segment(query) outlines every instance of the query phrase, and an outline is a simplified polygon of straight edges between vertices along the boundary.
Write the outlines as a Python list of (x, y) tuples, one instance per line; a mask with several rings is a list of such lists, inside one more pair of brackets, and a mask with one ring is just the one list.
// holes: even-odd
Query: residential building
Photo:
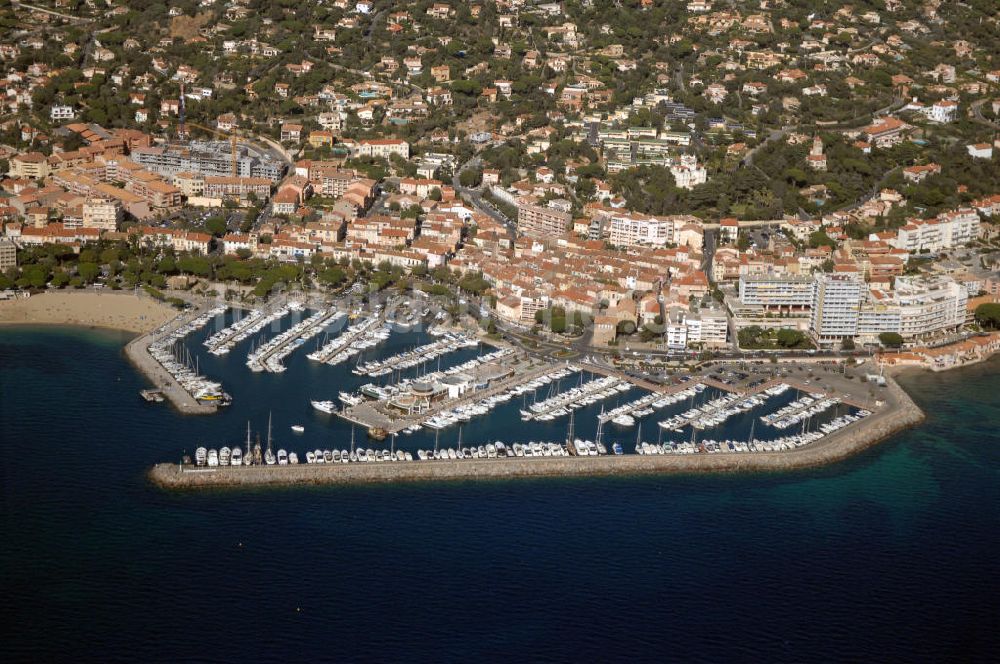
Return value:
[(518, 232), (525, 235), (541, 238), (555, 238), (565, 234), (572, 220), (570, 213), (521, 201), (517, 205), (518, 216), (517, 221)]
[(13, 242), (8, 240), (0, 240), (0, 272), (3, 272), (10, 268), (17, 267), (16, 246)]
[(811, 329), (814, 336), (820, 343), (829, 343), (838, 342), (845, 338), (852, 338), (857, 335), (859, 312), (861, 301), (863, 284), (855, 274), (823, 274), (816, 277), (812, 303)]
[(123, 208), (121, 202), (109, 197), (89, 197), (82, 206), (82, 224), (84, 228), (95, 228), (106, 231), (116, 231), (123, 218)]

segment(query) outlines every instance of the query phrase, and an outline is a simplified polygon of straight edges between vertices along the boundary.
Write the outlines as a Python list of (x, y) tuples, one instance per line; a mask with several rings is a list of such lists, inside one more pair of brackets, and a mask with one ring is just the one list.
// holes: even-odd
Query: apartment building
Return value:
[[(968, 244), (978, 238), (980, 227), (980, 217), (973, 208), (964, 208), (941, 214), (933, 219), (912, 219), (905, 225), (897, 230), (897, 236), (888, 240), (889, 244), (896, 248), (905, 250), (911, 253), (936, 252)], [(876, 239), (876, 235), (869, 238)]]
[(0, 240), (0, 272), (6, 271), (6, 270), (17, 266), (16, 251), (16, 245), (12, 242), (8, 240)]
[(739, 281), (739, 299), (744, 305), (761, 306), (767, 311), (782, 312), (802, 311), (812, 308), (814, 297), (814, 280), (812, 276), (799, 276), (741, 275)]
[(106, 231), (116, 231), (123, 218), (123, 208), (121, 202), (110, 197), (89, 197), (82, 206), (82, 227), (87, 228), (95, 228)]
[(38, 152), (29, 152), (16, 155), (9, 160), (8, 176), (15, 179), (19, 178), (42, 179), (48, 176), (50, 172), (50, 168), (46, 156)]
[(262, 202), (270, 196), (271, 182), (268, 178), (251, 178), (223, 176), (205, 177), (204, 195), (209, 198), (234, 199), (245, 201), (253, 194)]
[(613, 214), (608, 220), (606, 226), (609, 233), (609, 242), (617, 247), (648, 246), (661, 247), (669, 243), (675, 242), (675, 221), (669, 218), (648, 216), (638, 213), (623, 212)]
[(816, 339), (821, 343), (831, 343), (839, 341), (846, 337), (854, 338), (857, 334), (859, 313), (863, 284), (855, 274), (834, 274), (817, 274), (815, 281), (812, 304), (811, 329)]
[[(233, 176), (233, 157), (231, 144), (223, 141), (209, 142), (192, 142), (185, 148), (171, 147), (143, 147), (135, 148), (130, 155), (130, 159), (150, 171), (161, 175), (170, 176), (186, 171), (207, 176)], [(282, 163), (263, 157), (251, 155), (245, 146), (239, 145), (236, 154), (236, 175), (240, 177), (266, 178), (272, 182), (279, 180), (284, 170)]]
[(518, 232), (525, 235), (541, 238), (551, 238), (560, 236), (564, 234), (572, 221), (572, 217), (570, 213), (521, 201), (517, 205), (518, 212), (517, 223)]
[(967, 290), (960, 284), (950, 278), (939, 276), (929, 278), (907, 277), (897, 278), (895, 285), (895, 296), (898, 303), (900, 315), (900, 327), (898, 331), (905, 339), (923, 338), (945, 331), (959, 328), (965, 322), (966, 306), (968, 299)]

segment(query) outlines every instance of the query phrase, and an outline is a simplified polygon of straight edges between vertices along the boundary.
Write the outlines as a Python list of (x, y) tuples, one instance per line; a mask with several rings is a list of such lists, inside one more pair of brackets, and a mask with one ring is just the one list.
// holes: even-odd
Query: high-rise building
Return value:
[(0, 240), (0, 273), (12, 267), (16, 267), (17, 263), (16, 254), (16, 247), (13, 242), (6, 240)]
[(800, 311), (808, 309), (813, 305), (814, 293), (814, 280), (812, 276), (801, 276), (741, 275), (739, 282), (739, 298), (742, 304), (760, 306), (769, 311)]
[(812, 308), (811, 328), (814, 335), (820, 343), (832, 343), (847, 337), (857, 336), (860, 305), (861, 305), (863, 284), (855, 274), (821, 274), (816, 277), (814, 285)]

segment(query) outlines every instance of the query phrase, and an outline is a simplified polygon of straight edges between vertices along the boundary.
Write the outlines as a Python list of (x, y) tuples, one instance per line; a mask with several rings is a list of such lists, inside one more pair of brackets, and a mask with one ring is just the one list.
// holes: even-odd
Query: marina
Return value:
[(248, 368), (255, 372), (264, 371), (279, 373), (286, 371), (282, 361), (297, 348), (323, 331), (326, 327), (335, 325), (344, 319), (345, 315), (334, 308), (330, 308), (312, 314), (253, 350), (248, 355), (246, 363)]
[(462, 348), (475, 348), (479, 342), (474, 338), (464, 334), (458, 334), (448, 332), (432, 342), (404, 352), (386, 358), (382, 360), (374, 360), (360, 364), (351, 371), (357, 375), (381, 376), (419, 366)]
[(281, 306), (269, 312), (263, 309), (254, 310), (228, 327), (221, 330), (205, 340), (203, 344), (208, 348), (208, 352), (214, 355), (225, 355), (237, 344), (247, 339), (261, 331), (268, 325), (277, 321), (289, 314), (293, 310), (288, 306)]
[(351, 357), (370, 349), (389, 338), (391, 330), (381, 327), (382, 319), (382, 307), (376, 307), (375, 311), (367, 316), (362, 318), (356, 313), (351, 316), (352, 323), (335, 338), (307, 356), (310, 360), (327, 364), (334, 365), (347, 361)]
[[(703, 459), (728, 458), (725, 468), (745, 468), (748, 459), (794, 456), (797, 464), (817, 453), (811, 452), (885, 419), (886, 406), (860, 394), (859, 386), (827, 375), (822, 382), (768, 372), (704, 372), (656, 384), (586, 361), (578, 363), (546, 361), (505, 345), (484, 352), (477, 337), (437, 326), (433, 333), (418, 330), (389, 332), (379, 308), (368, 314), (354, 313), (352, 323), (311, 355), (290, 355), (304, 335), (314, 338), (345, 314), (331, 309), (312, 313), (298, 324), (283, 316), (281, 330), (256, 357), (259, 363), (273, 357), (290, 358), (284, 368), (308, 390), (297, 413), (278, 427), (295, 438), (271, 446), (261, 443), (258, 465), (253, 441), (222, 444), (205, 439), (188, 459), (175, 466), (183, 475), (221, 475), (221, 484), (292, 483), (298, 481), (387, 481), (464, 475), (488, 477), (659, 472), (686, 469), (690, 463), (722, 468)], [(243, 382), (239, 376), (282, 372), (257, 371), (222, 354), (193, 359), (186, 345), (203, 345), (211, 336), (226, 343), (263, 319), (258, 313), (242, 329), (231, 324), (226, 335), (203, 329), (205, 311), (161, 331), (152, 350), (172, 349), (171, 368), (184, 368), (181, 378), (208, 380), (220, 391), (222, 381)], [(317, 355), (349, 354), (371, 354), (354, 364), (317, 362)], [(232, 345), (253, 351), (253, 334)], [(659, 432), (656, 442), (642, 439), (642, 430)], [(254, 479), (229, 477), (234, 471)], [(413, 466), (435, 470), (412, 471)]]
[(595, 379), (584, 383), (581, 376), (581, 384), (562, 393), (556, 393), (544, 400), (533, 403), (526, 409), (520, 411), (521, 418), (526, 421), (535, 420), (548, 421), (570, 414), (570, 411), (611, 397), (631, 389), (631, 385), (627, 382), (610, 376)]

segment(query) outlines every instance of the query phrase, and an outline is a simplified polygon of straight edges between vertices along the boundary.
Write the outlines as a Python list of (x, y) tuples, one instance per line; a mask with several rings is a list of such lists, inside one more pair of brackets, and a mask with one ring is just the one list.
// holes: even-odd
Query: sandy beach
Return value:
[(59, 291), (39, 294), (28, 298), (0, 302), (0, 325), (13, 324), (58, 324), (108, 328), (140, 333), (151, 331), (175, 316), (177, 312), (173, 308), (147, 297), (128, 292)]

